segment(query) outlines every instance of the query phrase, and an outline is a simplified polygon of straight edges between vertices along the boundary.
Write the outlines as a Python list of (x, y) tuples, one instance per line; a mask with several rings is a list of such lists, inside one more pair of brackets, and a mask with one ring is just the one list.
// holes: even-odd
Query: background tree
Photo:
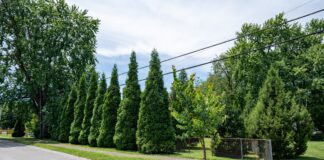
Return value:
[[(188, 98), (184, 93), (188, 83), (188, 79), (185, 70), (181, 70), (178, 76), (177, 76), (175, 67), (173, 65), (173, 73), (174, 81), (172, 84), (171, 88), (171, 92), (169, 96), (170, 104), (170, 110), (174, 112), (181, 112), (185, 109), (184, 108), (191, 104), (187, 102)], [(178, 124), (179, 126), (179, 123), (173, 115), (172, 116), (172, 123), (175, 130), (176, 149), (179, 150), (185, 149), (187, 145), (187, 138), (191, 138), (186, 135), (184, 130), (177, 127)]]
[(67, 102), (61, 115), (60, 122), (59, 135), (58, 139), (62, 142), (66, 142), (65, 143), (69, 141), (69, 137), (72, 121), (73, 123), (74, 118), (75, 117), (71, 115), (74, 115), (74, 105), (77, 99), (77, 91), (76, 84), (74, 84), (71, 88)]
[(60, 126), (60, 119), (67, 101), (68, 95), (68, 91), (60, 96), (54, 97), (54, 94), (53, 96), (44, 107), (45, 118), (44, 119), (46, 126), (46, 131), (48, 131), (44, 136), (43, 134), (43, 138), (50, 138), (54, 140), (58, 140), (60, 131), (59, 132)]
[(12, 105), (14, 113), (15, 113), (15, 122), (14, 129), (12, 135), (12, 137), (23, 137), (25, 134), (25, 122), (27, 122), (30, 118), (30, 111), (31, 105), (28, 100), (28, 99), (24, 100), (18, 100), (10, 103), (8, 104)]
[(77, 91), (77, 99), (74, 105), (74, 119), (71, 125), (69, 140), (69, 142), (74, 144), (79, 143), (78, 140), (78, 138), (82, 128), (82, 123), (84, 115), (84, 111), (86, 98), (86, 93), (87, 89), (86, 84), (86, 74), (84, 73), (80, 79), (78, 84)]
[(114, 147), (115, 145), (113, 141), (113, 137), (115, 133), (115, 128), (117, 120), (117, 111), (119, 107), (120, 103), (120, 90), (119, 86), (118, 77), (117, 67), (118, 66), (114, 65), (111, 76), (110, 84), (106, 93), (105, 98), (105, 99), (102, 111), (102, 118), (98, 140), (97, 142), (98, 146), (103, 147)]
[(120, 105), (119, 110), (118, 108), (117, 122), (115, 130), (114, 141), (117, 149), (128, 150), (134, 150), (137, 148), (136, 141), (136, 135), (138, 116), (139, 109), (141, 100), (140, 97), (141, 92), (139, 83), (138, 82), (138, 65), (136, 61), (136, 53), (132, 52), (130, 59), (129, 69), (125, 87), (123, 90), (123, 98)]
[[(38, 115), (40, 131), (40, 137), (44, 137), (48, 124), (44, 123), (50, 121), (46, 120), (45, 112), (53, 112), (46, 115), (58, 115), (55, 109), (48, 109), (45, 107), (53, 105), (47, 104), (57, 101), (50, 99), (60, 97), (65, 98), (65, 92), (69, 90), (69, 86), (75, 81), (79, 79), (81, 75), (85, 70), (85, 66), (95, 64), (95, 58), (94, 54), (99, 21), (88, 16), (86, 11), (80, 10), (75, 6), (69, 6), (62, 0), (58, 1), (54, 0), (43, 1), (43, 0), (26, 1), (16, 0), (0, 0), (0, 59), (2, 73), (2, 80), (12, 77), (12, 81), (6, 81), (3, 83), (10, 83), (10, 86), (19, 86), (20, 90), (12, 90), (17, 94), (19, 99), (24, 99), (28, 98), (33, 104), (33, 111)], [(7, 72), (10, 68), (14, 68), (11, 72)], [(56, 105), (61, 105), (61, 103), (56, 103)]]
[(107, 88), (105, 74), (102, 74), (100, 82), (96, 92), (96, 98), (94, 103), (93, 114), (91, 120), (91, 122), (90, 133), (88, 137), (88, 142), (90, 145), (91, 146), (97, 146), (97, 138), (99, 135), (99, 131), (101, 123), (102, 117), (102, 107), (104, 102), (104, 98)]
[(300, 66), (296, 66), (294, 70), (296, 75), (302, 78), (304, 84), (303, 88), (297, 89), (298, 93), (302, 94), (301, 98), (297, 100), (301, 103), (308, 109), (311, 114), (315, 127), (323, 132), (324, 132), (324, 117), (321, 115), (324, 115), (324, 98), (320, 98), (324, 95), (324, 44), (317, 44), (308, 49), (305, 53), (300, 59), (304, 60), (300, 64)]
[(252, 110), (247, 120), (246, 127), (248, 135), (257, 138), (264, 138), (271, 139), (272, 143), (272, 149), (274, 157), (279, 159), (294, 158), (306, 151), (307, 147), (307, 142), (312, 131), (312, 123), (311, 118), (306, 108), (297, 104), (291, 94), (286, 92), (284, 88), (284, 84), (278, 74), (278, 71), (271, 67), (268, 72), (266, 81), (260, 91), (258, 100), (256, 106)]
[(170, 153), (174, 152), (175, 146), (174, 141), (175, 139), (174, 130), (172, 126), (170, 112), (168, 108), (168, 94), (164, 86), (163, 78), (158, 53), (154, 48), (151, 55), (151, 59), (149, 67), (149, 72), (148, 77), (145, 84), (145, 89), (141, 97), (141, 101), (139, 113), (138, 126), (136, 135), (137, 137), (137, 143), (139, 151), (145, 153)]
[(0, 128), (14, 128), (15, 122), (15, 113), (13, 111), (13, 107), (11, 106), (9, 102), (7, 102), (3, 104), (0, 108)]
[[(284, 85), (285, 90), (295, 96), (296, 103), (306, 107), (310, 112), (316, 128), (321, 130), (323, 123), (323, 116), (318, 116), (323, 112), (322, 98), (317, 97), (323, 93), (323, 77), (322, 58), (321, 46), (323, 46), (323, 33), (291, 41), (292, 38), (306, 35), (323, 29), (324, 21), (313, 19), (304, 26), (297, 23), (289, 24), (282, 13), (273, 18), (269, 19), (263, 25), (251, 24), (244, 24), (241, 29), (237, 34), (238, 38), (233, 47), (220, 57), (222, 58), (242, 53), (250, 52), (249, 54), (245, 54), (235, 58), (228, 59), (224, 61), (214, 63), (214, 73), (209, 77), (208, 82), (213, 82), (215, 86), (215, 91), (224, 95), (220, 100), (225, 106), (226, 118), (224, 124), (220, 126), (219, 131), (223, 137), (244, 137), (246, 132), (243, 124), (245, 117), (241, 115), (248, 110), (244, 110), (246, 106), (255, 106), (258, 98), (260, 89), (265, 81), (266, 75), (271, 65), (280, 65), (280, 71), (279, 73)], [(279, 43), (285, 41), (289, 42), (273, 47), (266, 47), (274, 43)], [(250, 98), (245, 96), (250, 93)]]
[(25, 134), (25, 126), (23, 120), (20, 118), (19, 117), (16, 121), (12, 135), (12, 137), (23, 137)]
[[(196, 76), (192, 75), (183, 93), (183, 97), (181, 101), (186, 101), (187, 106), (182, 109), (179, 113), (176, 109), (172, 113), (178, 122), (177, 127), (184, 130), (187, 135), (191, 137), (198, 137), (200, 142), (203, 149), (203, 159), (206, 160), (206, 146), (204, 138), (213, 136), (217, 135), (217, 127), (223, 122), (224, 118), (224, 112), (223, 114), (224, 107), (219, 101), (219, 96), (213, 90), (212, 86), (210, 86), (204, 91), (198, 88), (194, 87), (195, 77)], [(178, 84), (181, 85), (181, 83), (174, 83), (176, 88)]]
[(78, 141), (82, 144), (88, 144), (88, 138), (90, 131), (92, 114), (93, 114), (94, 103), (96, 98), (96, 92), (98, 85), (98, 75), (93, 67), (91, 70), (91, 75), (88, 89), (85, 103), (84, 114), (82, 124), (82, 128), (78, 138)]

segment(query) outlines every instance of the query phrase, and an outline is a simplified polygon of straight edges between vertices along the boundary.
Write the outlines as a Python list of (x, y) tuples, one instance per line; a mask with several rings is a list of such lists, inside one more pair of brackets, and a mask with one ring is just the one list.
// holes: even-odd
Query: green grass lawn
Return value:
[[(123, 159), (128, 160), (140, 160), (144, 159), (147, 160), (153, 158), (144, 158), (147, 154), (143, 154), (135, 151), (123, 151), (117, 150), (113, 148), (96, 148), (83, 145), (68, 145), (75, 147), (87, 148), (91, 151), (86, 151), (75, 148), (66, 148), (62, 146), (57, 146), (62, 143), (56, 141), (48, 140), (41, 140), (33, 138), (11, 138), (10, 136), (6, 136), (0, 135), (0, 139), (5, 139), (25, 144), (31, 145), (56, 151), (62, 152), (73, 155), (86, 158), (93, 160), (119, 160)], [(307, 160), (317, 160), (324, 159), (324, 141), (312, 141), (308, 143), (308, 149), (305, 154), (299, 157), (298, 159)], [(177, 158), (183, 158), (202, 159), (202, 150), (199, 144), (198, 146), (187, 151), (181, 152), (177, 152), (173, 154), (168, 154), (170, 155), (164, 154), (159, 156), (166, 156), (172, 158), (172, 157)], [(206, 139), (207, 153), (207, 159), (212, 160), (228, 160), (231, 158), (216, 157), (211, 155), (210, 146), (210, 139)], [(120, 156), (114, 156), (101, 153), (102, 151), (122, 153), (129, 155), (140, 155), (144, 156), (143, 158), (139, 158)], [(100, 153), (94, 152), (92, 150), (100, 151)]]
[(299, 157), (299, 159), (306, 160), (324, 160), (324, 141), (310, 141), (308, 144), (308, 148), (305, 154)]

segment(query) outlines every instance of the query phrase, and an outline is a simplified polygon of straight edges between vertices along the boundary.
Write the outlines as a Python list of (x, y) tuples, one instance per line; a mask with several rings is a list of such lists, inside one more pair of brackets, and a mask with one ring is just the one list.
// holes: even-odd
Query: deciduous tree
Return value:
[[(53, 98), (64, 97), (66, 92), (73, 83), (79, 79), (81, 75), (85, 70), (85, 66), (95, 64), (95, 58), (94, 53), (99, 21), (88, 16), (86, 11), (78, 9), (76, 6), (70, 6), (63, 0), (35, 0), (31, 1), (21, 0), (0, 0), (0, 58), (2, 78), (0, 80), (11, 78), (11, 81), (5, 81), (15, 88), (21, 88), (18, 90), (14, 90), (19, 99), (28, 99), (32, 102), (35, 113), (38, 115), (40, 131), (40, 137), (44, 137), (46, 133), (46, 128), (53, 127), (46, 124), (54, 118), (46, 119), (45, 112), (52, 112), (46, 115), (52, 115), (55, 117), (59, 117), (56, 109), (46, 109), (47, 105), (53, 107), (52, 102), (56, 102), (56, 99), (50, 100)], [(55, 103), (55, 105), (61, 105), (61, 103)]]
[[(219, 101), (220, 94), (218, 95), (213, 91), (213, 87), (209, 86), (204, 90), (195, 87), (194, 84), (195, 80), (195, 76), (191, 75), (190, 79), (184, 91), (183, 90), (183, 95), (178, 96), (180, 101), (185, 103), (181, 104), (188, 104), (181, 111), (173, 110), (172, 114), (175, 117), (179, 124), (176, 126), (183, 130), (186, 134), (191, 137), (198, 137), (200, 142), (203, 149), (203, 159), (206, 160), (206, 148), (205, 137), (209, 137), (217, 135), (217, 127), (223, 123), (225, 117), (223, 111), (224, 107)], [(178, 83), (175, 83), (174, 87), (177, 87)]]

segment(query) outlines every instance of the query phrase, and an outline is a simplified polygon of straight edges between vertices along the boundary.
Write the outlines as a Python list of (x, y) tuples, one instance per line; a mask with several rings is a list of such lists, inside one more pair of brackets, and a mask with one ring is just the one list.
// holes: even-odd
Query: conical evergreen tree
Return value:
[(79, 135), (82, 128), (82, 124), (84, 113), (85, 104), (86, 98), (86, 90), (87, 92), (86, 85), (86, 74), (83, 74), (80, 79), (78, 84), (77, 91), (77, 99), (74, 106), (74, 119), (71, 125), (69, 140), (70, 143), (75, 144), (79, 143), (78, 140)]
[(102, 113), (102, 118), (99, 135), (97, 142), (98, 146), (103, 147), (114, 147), (115, 145), (113, 141), (113, 137), (115, 132), (115, 127), (117, 120), (117, 111), (119, 107), (120, 103), (120, 90), (119, 86), (118, 77), (117, 67), (115, 64), (111, 75), (110, 85), (105, 95), (104, 106), (103, 104)]
[(140, 103), (140, 96), (141, 92), (140, 90), (140, 86), (138, 82), (138, 77), (137, 72), (138, 65), (136, 61), (136, 56), (135, 52), (132, 52), (130, 59), (129, 69), (128, 73), (128, 77), (126, 81), (126, 85), (123, 91), (123, 98), (119, 110), (118, 108), (117, 122), (115, 130), (114, 141), (117, 149), (126, 150), (134, 150), (137, 148), (136, 141), (136, 134), (138, 115)]
[(94, 67), (91, 71), (91, 75), (90, 79), (89, 86), (87, 93), (86, 102), (84, 110), (84, 115), (82, 125), (82, 129), (78, 138), (79, 143), (84, 144), (88, 144), (88, 138), (90, 131), (92, 114), (93, 114), (94, 103), (96, 98), (96, 92), (98, 85), (98, 75), (95, 70)]
[(88, 142), (90, 145), (91, 146), (97, 146), (97, 138), (99, 135), (99, 131), (101, 123), (102, 109), (102, 105), (103, 107), (105, 93), (107, 89), (106, 79), (105, 74), (102, 74), (98, 89), (97, 89), (96, 93), (96, 97), (94, 105), (93, 113), (91, 121), (90, 133), (88, 137)]
[(256, 106), (252, 110), (248, 118), (247, 123), (245, 123), (247, 132), (250, 136), (258, 138), (266, 138), (272, 140), (272, 149), (274, 157), (280, 159), (294, 158), (302, 153), (306, 150), (306, 144), (312, 129), (312, 122), (310, 116), (305, 107), (297, 105), (294, 99), (290, 94), (285, 92), (283, 81), (279, 78), (278, 71), (271, 67), (267, 75), (265, 82), (260, 90), (258, 100)]
[(139, 151), (145, 153), (170, 153), (174, 152), (175, 146), (174, 142), (175, 140), (174, 130), (172, 126), (171, 120), (171, 116), (168, 107), (168, 94), (164, 86), (163, 77), (161, 69), (160, 62), (157, 51), (153, 49), (151, 56), (150, 66), (149, 64), (150, 69), (147, 80), (146, 79), (145, 89), (142, 95), (139, 113), (138, 125), (137, 134), (136, 132), (137, 139), (137, 143)]
[(61, 118), (59, 129), (59, 137), (58, 137), (60, 142), (64, 142), (65, 143), (69, 141), (69, 137), (71, 125), (72, 121), (73, 123), (74, 115), (74, 105), (77, 99), (77, 92), (76, 87), (74, 84), (71, 88), (67, 102), (64, 108), (62, 113)]

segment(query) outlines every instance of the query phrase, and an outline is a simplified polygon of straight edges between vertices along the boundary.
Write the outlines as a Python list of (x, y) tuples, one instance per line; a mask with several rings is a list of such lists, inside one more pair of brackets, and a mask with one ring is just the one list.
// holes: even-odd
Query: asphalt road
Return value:
[(84, 158), (82, 158), (63, 153), (44, 149), (32, 146), (16, 143), (9, 141), (4, 140), (0, 140), (0, 160), (87, 160)]

